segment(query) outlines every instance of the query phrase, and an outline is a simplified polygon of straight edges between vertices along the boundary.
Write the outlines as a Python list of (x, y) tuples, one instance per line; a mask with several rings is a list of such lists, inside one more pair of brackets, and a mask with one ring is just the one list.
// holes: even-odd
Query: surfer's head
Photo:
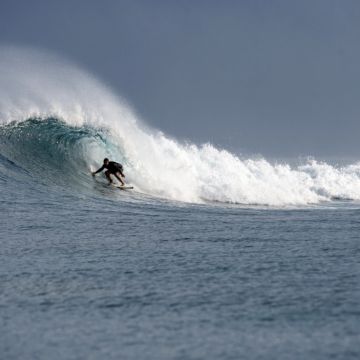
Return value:
[(109, 159), (107, 158), (106, 157), (103, 161), (104, 165), (107, 165), (109, 163)]

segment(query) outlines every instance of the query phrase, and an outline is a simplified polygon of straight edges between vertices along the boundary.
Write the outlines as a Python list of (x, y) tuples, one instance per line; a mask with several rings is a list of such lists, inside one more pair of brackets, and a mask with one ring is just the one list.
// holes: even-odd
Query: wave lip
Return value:
[(49, 181), (90, 186), (91, 178), (89, 174), (90, 169), (100, 166), (103, 158), (108, 157), (124, 164), (127, 178), (139, 191), (155, 197), (187, 202), (218, 202), (282, 206), (287, 205), (300, 205), (330, 201), (336, 198), (360, 200), (360, 163), (342, 167), (334, 167), (325, 163), (310, 161), (300, 166), (292, 167), (288, 164), (273, 164), (263, 159), (245, 159), (208, 144), (198, 145), (182, 143), (144, 125), (126, 103), (92, 76), (60, 58), (44, 53), (15, 48), (0, 48), (0, 120), (1, 154), (29, 171), (33, 176), (48, 177)]

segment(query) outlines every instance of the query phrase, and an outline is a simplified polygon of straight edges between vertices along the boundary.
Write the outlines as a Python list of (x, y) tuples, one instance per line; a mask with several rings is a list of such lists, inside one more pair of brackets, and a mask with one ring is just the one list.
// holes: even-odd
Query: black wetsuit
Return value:
[(118, 172), (120, 172), (122, 175), (123, 170), (123, 166), (120, 164), (116, 162), (110, 161), (107, 165), (103, 165), (100, 169), (95, 172), (96, 173), (98, 173), (104, 170), (105, 168), (110, 171), (111, 174), (115, 174)]

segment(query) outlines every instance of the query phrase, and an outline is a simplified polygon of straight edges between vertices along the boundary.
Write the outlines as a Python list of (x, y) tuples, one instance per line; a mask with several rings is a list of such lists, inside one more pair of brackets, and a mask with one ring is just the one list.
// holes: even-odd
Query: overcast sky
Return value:
[(344, 0), (203, 0), (128, 0), (101, 1), (97, 0), (75, 1), (16, 1), (0, 0), (0, 43), (40, 47), (61, 54), (91, 72), (126, 98), (147, 123), (177, 138), (191, 140), (198, 143), (208, 141), (227, 148), (248, 153), (259, 153), (270, 156), (316, 155), (321, 156), (360, 156), (359, 132), (360, 126), (360, 1)]

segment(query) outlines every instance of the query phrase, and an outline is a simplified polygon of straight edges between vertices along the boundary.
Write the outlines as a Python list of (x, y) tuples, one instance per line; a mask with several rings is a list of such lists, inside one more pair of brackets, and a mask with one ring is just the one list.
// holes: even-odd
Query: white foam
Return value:
[[(225, 150), (218, 149), (209, 144), (199, 146), (191, 144), (183, 144), (155, 130), (151, 130), (142, 123), (126, 103), (88, 73), (56, 56), (33, 50), (10, 47), (1, 47), (0, 52), (0, 123), (5, 124), (15, 121), (23, 121), (34, 116), (44, 118), (51, 116), (58, 117), (71, 126), (90, 126), (108, 131), (111, 142), (115, 145), (110, 154), (126, 159), (126, 171), (129, 179), (139, 190), (152, 195), (187, 202), (215, 201), (254, 204), (282, 205), (315, 203), (337, 197), (360, 199), (360, 164), (337, 168), (325, 163), (313, 161), (292, 169), (289, 164), (272, 164), (264, 159), (243, 159)], [(85, 148), (89, 167), (95, 168), (101, 161), (106, 149), (100, 149), (94, 141)]]

